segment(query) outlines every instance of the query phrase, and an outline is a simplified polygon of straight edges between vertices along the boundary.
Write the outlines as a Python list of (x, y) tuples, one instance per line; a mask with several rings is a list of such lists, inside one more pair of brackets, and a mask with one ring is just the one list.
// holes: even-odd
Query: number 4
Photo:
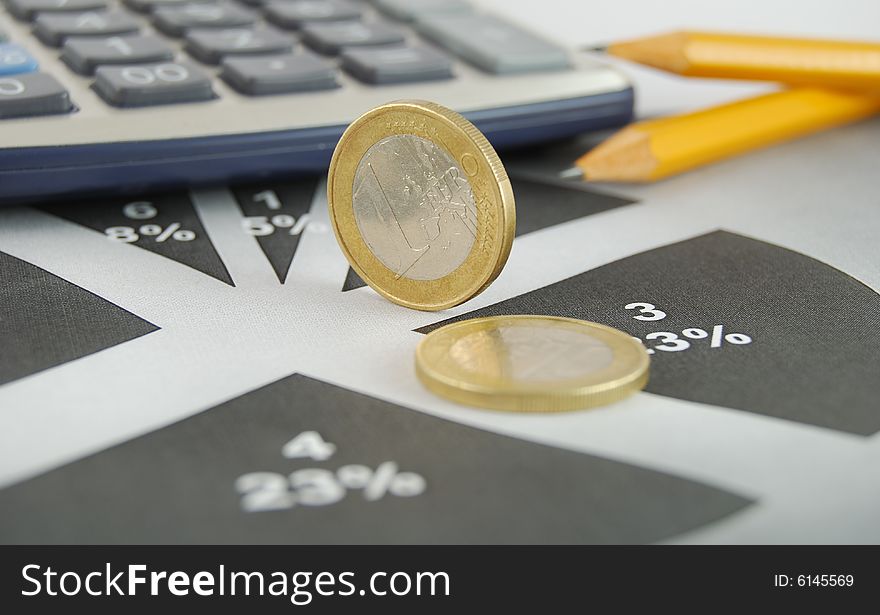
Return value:
[(336, 445), (325, 441), (319, 433), (315, 431), (306, 431), (299, 434), (282, 447), (282, 455), (287, 458), (310, 458), (319, 461), (323, 461), (331, 457), (336, 450)]

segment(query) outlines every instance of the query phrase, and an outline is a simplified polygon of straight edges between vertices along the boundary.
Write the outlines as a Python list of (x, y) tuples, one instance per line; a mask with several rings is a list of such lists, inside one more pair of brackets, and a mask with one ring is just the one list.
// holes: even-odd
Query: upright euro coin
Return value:
[(421, 310), (440, 310), (457, 305), (480, 293), (499, 275), (508, 257), (515, 232), (515, 208), (511, 185), (499, 157), (483, 135), (462, 116), (435, 103), (420, 101), (399, 101), (376, 107), (353, 122), (343, 134), (333, 154), (328, 175), (328, 200), (331, 220), (338, 242), (351, 266), (374, 290), (395, 303)]
[(501, 410), (529, 412), (563, 411), (597, 406), (617, 401), (643, 388), (647, 384), (650, 359), (641, 343), (626, 333), (601, 324), (568, 318), (526, 315), (479, 318), (446, 325), (428, 334), (419, 344), (416, 354), (416, 372), (423, 384), (434, 393), (463, 404)]

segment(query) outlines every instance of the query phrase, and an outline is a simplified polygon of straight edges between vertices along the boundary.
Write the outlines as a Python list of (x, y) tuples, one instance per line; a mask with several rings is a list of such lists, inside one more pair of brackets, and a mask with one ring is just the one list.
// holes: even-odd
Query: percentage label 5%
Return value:
[(288, 229), (288, 235), (297, 236), (305, 231), (322, 233), (327, 231), (327, 226), (323, 223), (311, 220), (309, 214), (304, 214), (298, 218), (288, 214), (277, 214), (271, 217), (263, 216), (255, 216), (245, 217), (242, 221), (243, 229), (252, 236), (261, 237), (271, 235), (278, 229)]
[(106, 236), (112, 240), (125, 243), (132, 243), (137, 241), (142, 237), (153, 237), (156, 243), (162, 243), (172, 238), (175, 241), (186, 242), (194, 240), (196, 236), (195, 232), (181, 228), (180, 222), (174, 222), (163, 228), (163, 227), (157, 224), (145, 224), (136, 229), (131, 227), (124, 226), (108, 227), (105, 231)]
[(395, 461), (387, 461), (380, 464), (375, 470), (365, 465), (354, 464), (341, 467), (335, 473), (327, 469), (313, 468), (298, 470), (287, 476), (272, 472), (255, 472), (242, 475), (235, 481), (235, 488), (241, 496), (241, 508), (247, 512), (254, 512), (289, 509), (298, 505), (307, 506), (327, 506), (341, 501), (350, 490), (360, 490), (364, 500), (370, 502), (377, 501), (388, 495), (399, 497), (411, 497), (419, 495), (425, 491), (426, 481), (421, 475), (411, 472), (400, 472)]
[[(742, 333), (724, 333), (724, 325), (714, 325), (711, 332), (701, 328), (687, 328), (680, 333), (686, 339), (682, 339), (678, 333), (668, 332), (655, 332), (645, 335), (645, 340), (659, 340), (663, 342), (647, 349), (648, 354), (654, 354), (656, 350), (667, 352), (676, 352), (686, 350), (692, 346), (688, 340), (703, 340), (709, 338), (709, 348), (721, 348), (725, 342), (735, 345), (746, 345), (752, 343), (752, 337)], [(642, 341), (640, 338), (636, 337), (637, 340)]]

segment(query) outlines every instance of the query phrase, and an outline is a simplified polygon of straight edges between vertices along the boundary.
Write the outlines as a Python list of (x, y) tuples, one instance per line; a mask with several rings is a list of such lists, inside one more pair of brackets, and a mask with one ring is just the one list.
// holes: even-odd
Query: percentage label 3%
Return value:
[(364, 500), (371, 502), (380, 500), (387, 495), (399, 497), (411, 497), (419, 495), (425, 491), (426, 481), (421, 475), (411, 472), (400, 472), (395, 461), (385, 461), (375, 469), (359, 464), (345, 465), (335, 472), (320, 468), (310, 468), (295, 471), (288, 476), (271, 472), (255, 472), (242, 475), (236, 481), (235, 486), (241, 497), (241, 506), (244, 511), (253, 512), (289, 509), (297, 505), (308, 506), (324, 506), (336, 503), (343, 499), (350, 490), (360, 490)]
[(327, 232), (327, 227), (323, 223), (311, 220), (309, 214), (304, 214), (297, 218), (288, 214), (277, 214), (270, 217), (264, 216), (251, 216), (243, 218), (242, 223), (244, 230), (254, 237), (261, 237), (271, 235), (278, 229), (288, 229), (288, 235), (297, 236), (305, 231), (314, 232)]
[[(709, 348), (721, 348), (724, 342), (735, 345), (746, 345), (752, 343), (752, 337), (742, 333), (724, 333), (724, 325), (714, 325), (711, 332), (701, 328), (686, 328), (680, 333), (687, 340), (680, 337), (678, 333), (668, 332), (655, 332), (645, 335), (645, 340), (659, 340), (663, 342), (647, 349), (648, 354), (654, 354), (656, 350), (667, 352), (676, 352), (686, 350), (692, 346), (688, 340), (703, 340), (709, 338)], [(641, 338), (635, 337), (638, 341), (642, 342)]]

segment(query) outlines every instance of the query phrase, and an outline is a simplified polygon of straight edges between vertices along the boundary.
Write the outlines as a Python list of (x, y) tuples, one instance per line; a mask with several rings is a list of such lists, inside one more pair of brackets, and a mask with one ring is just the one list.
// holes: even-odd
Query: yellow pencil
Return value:
[(792, 85), (880, 91), (880, 43), (723, 34), (703, 32), (684, 31), (611, 44), (605, 49), (612, 55), (681, 75), (716, 78), (776, 81)]
[(867, 117), (880, 111), (880, 96), (869, 96), (818, 89), (805, 88), (782, 91), (674, 117), (635, 123), (623, 129), (577, 160), (575, 164), (587, 180), (604, 181), (645, 182), (663, 178), (732, 156)]

